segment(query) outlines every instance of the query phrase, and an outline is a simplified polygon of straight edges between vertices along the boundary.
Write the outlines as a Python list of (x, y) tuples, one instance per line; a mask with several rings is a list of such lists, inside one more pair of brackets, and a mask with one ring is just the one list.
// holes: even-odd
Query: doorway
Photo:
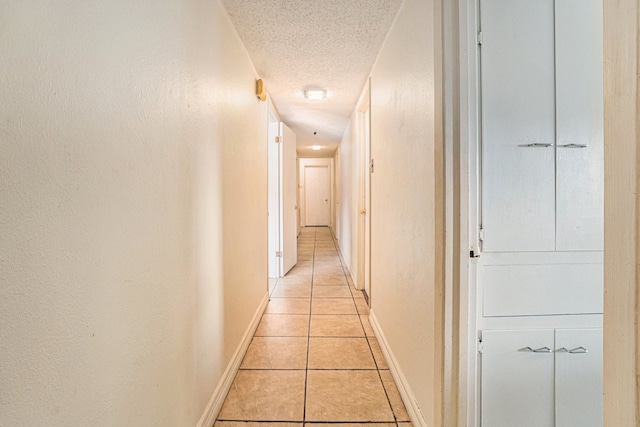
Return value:
[(333, 168), (333, 159), (329, 158), (305, 158), (299, 160), (299, 173), (300, 223), (301, 227), (313, 226), (328, 227), (333, 228), (334, 223), (333, 192), (334, 185)]

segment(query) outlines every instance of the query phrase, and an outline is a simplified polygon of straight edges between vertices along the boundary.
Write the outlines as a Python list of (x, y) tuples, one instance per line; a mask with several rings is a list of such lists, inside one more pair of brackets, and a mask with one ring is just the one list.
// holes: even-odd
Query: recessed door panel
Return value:
[(481, 50), (482, 168), (482, 223), (484, 230), (483, 250), (489, 252), (516, 251), (543, 251), (555, 249), (555, 133), (554, 9), (553, 0), (481, 0), (481, 23), (482, 41)]
[(556, 56), (557, 78), (557, 250), (603, 250), (603, 188), (604, 184), (603, 151), (603, 45), (602, 0), (556, 0)]

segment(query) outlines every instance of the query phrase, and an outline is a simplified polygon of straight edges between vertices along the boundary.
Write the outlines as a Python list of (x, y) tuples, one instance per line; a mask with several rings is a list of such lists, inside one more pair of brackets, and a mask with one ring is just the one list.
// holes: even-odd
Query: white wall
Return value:
[(0, 208), (0, 425), (101, 426), (196, 426), (267, 290), (266, 103), (258, 103), (253, 95), (256, 73), (218, 1), (98, 2), (45, 2), (28, 0), (2, 3), (0, 17)]
[(439, 69), (439, 12), (436, 2), (429, 0), (406, 0), (382, 48), (371, 75), (371, 145), (375, 168), (371, 182), (371, 210), (372, 232), (371, 286), (372, 316), (379, 327), (412, 396), (419, 417), (414, 423), (431, 426), (440, 425), (442, 329), (442, 315), (440, 303), (443, 247), (440, 239), (443, 231), (441, 189), (438, 176), (442, 173), (440, 162), (442, 140)]

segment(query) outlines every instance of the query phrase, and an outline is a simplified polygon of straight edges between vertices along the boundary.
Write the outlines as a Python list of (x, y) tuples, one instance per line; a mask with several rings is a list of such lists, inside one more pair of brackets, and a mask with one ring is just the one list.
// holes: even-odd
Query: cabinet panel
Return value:
[(603, 250), (603, 119), (603, 53), (602, 0), (556, 0), (556, 22), (557, 136), (557, 250)]
[(555, 106), (554, 25), (554, 8), (552, 0), (481, 0), (480, 8), (482, 37), (481, 54), (482, 168), (482, 222), (485, 233), (482, 250), (489, 252), (512, 251), (541, 251), (555, 250)]
[(603, 427), (603, 361), (602, 351), (603, 335), (601, 329), (585, 329), (583, 330), (556, 330), (556, 427), (580, 426), (585, 427)]
[(483, 284), (483, 315), (487, 317), (502, 316), (521, 316), (583, 314), (595, 314), (603, 312), (603, 264), (550, 264), (528, 265), (504, 265), (482, 266), (480, 279)]
[(544, 352), (538, 353), (520, 350), (527, 347), (538, 349), (546, 347), (552, 351), (554, 344), (554, 330), (528, 330), (526, 331), (483, 331), (482, 336), (481, 401), (482, 415), (482, 426), (491, 427), (552, 427), (554, 423), (554, 352)]

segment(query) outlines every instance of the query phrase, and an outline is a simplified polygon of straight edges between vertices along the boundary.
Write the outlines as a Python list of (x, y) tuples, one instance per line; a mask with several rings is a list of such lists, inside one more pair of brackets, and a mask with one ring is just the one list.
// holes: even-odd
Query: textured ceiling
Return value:
[[(301, 157), (332, 155), (342, 136), (380, 48), (397, 12), (402, 0), (222, 0), (239, 35), (246, 47), (283, 121), (297, 134), (298, 152)], [(320, 101), (309, 101), (304, 98), (304, 90), (310, 88), (327, 89), (327, 99)], [(320, 152), (313, 152), (308, 147), (315, 144), (327, 147)]]

